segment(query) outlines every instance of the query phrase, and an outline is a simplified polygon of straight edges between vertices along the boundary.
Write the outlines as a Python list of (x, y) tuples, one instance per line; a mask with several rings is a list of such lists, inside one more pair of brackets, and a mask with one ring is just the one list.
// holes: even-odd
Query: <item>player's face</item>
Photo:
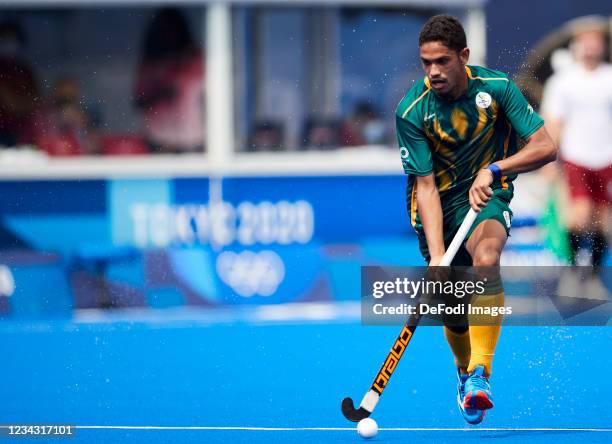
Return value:
[(469, 49), (465, 48), (459, 53), (447, 47), (440, 42), (427, 42), (420, 46), (420, 56), (423, 68), (429, 79), (430, 84), (435, 93), (441, 96), (455, 96), (458, 91), (465, 82), (466, 75), (465, 68), (469, 55)]
[(583, 63), (596, 65), (602, 62), (605, 56), (606, 47), (605, 34), (598, 31), (587, 31), (589, 32), (584, 32), (578, 35), (574, 38), (575, 54), (578, 60), (579, 60)]

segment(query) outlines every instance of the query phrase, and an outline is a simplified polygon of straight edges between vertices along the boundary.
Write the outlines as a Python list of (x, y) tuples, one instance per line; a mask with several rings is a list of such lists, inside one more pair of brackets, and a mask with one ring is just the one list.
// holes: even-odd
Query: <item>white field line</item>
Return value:
[[(148, 426), (88, 425), (80, 425), (74, 427), (78, 429), (108, 429), (131, 430), (174, 430), (178, 431), (185, 430), (234, 431), (354, 431), (356, 427), (260, 427), (238, 426)], [(511, 427), (491, 428), (431, 428), (409, 427), (392, 427), (390, 428), (380, 428), (381, 431), (415, 431), (438, 432), (450, 431), (463, 432), (480, 432), (484, 431), (501, 432), (507, 431), (512, 432), (523, 432), (527, 431), (544, 432), (548, 431), (555, 432), (612, 432), (612, 428), (547, 428), (543, 427), (527, 428), (515, 428)]]

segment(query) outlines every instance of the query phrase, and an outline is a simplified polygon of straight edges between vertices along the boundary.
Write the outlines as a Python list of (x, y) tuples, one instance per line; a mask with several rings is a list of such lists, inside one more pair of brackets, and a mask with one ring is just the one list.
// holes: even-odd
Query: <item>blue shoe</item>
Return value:
[(484, 375), (484, 366), (478, 365), (470, 374), (466, 380), (464, 387), (464, 396), (463, 405), (465, 409), (472, 409), (485, 410), (493, 408), (493, 403), (492, 396), (488, 379)]
[(478, 424), (482, 422), (485, 416), (486, 411), (464, 407), (464, 389), (465, 383), (468, 378), (468, 374), (462, 374), (457, 368), (457, 402), (460, 410), (464, 418), (468, 423), (473, 425)]

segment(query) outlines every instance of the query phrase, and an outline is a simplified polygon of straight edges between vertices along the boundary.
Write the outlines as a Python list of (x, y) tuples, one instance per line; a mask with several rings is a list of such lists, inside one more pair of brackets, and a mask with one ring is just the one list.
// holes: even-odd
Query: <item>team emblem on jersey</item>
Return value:
[(488, 108), (491, 104), (492, 100), (491, 95), (485, 92), (479, 92), (476, 96), (475, 101), (476, 105), (480, 108), (484, 109)]
[(409, 153), (407, 148), (403, 147), (401, 147), (400, 150), (400, 154), (402, 159), (407, 159), (409, 157)]

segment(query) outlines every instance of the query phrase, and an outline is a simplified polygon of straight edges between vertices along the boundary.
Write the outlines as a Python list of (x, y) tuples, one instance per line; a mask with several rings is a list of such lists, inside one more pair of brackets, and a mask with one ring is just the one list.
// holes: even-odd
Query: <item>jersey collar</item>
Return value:
[(468, 74), (468, 79), (473, 80), (474, 78), (471, 71), (470, 67), (467, 65), (465, 65), (465, 69), (467, 76)]

